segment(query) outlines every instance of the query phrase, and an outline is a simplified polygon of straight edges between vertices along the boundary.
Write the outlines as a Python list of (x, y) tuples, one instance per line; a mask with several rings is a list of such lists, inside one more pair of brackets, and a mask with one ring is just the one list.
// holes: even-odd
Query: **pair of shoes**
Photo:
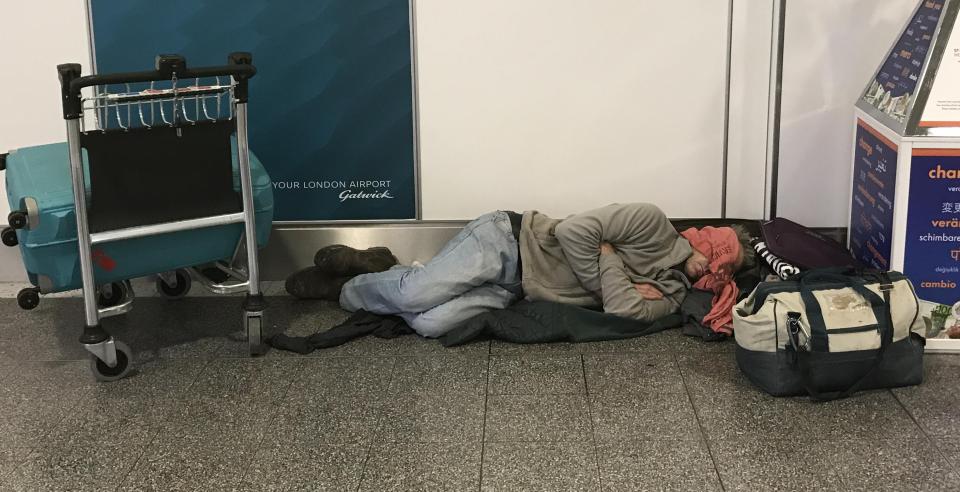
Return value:
[(343, 285), (352, 277), (333, 277), (321, 268), (314, 266), (299, 271), (288, 277), (285, 283), (286, 290), (291, 296), (302, 299), (317, 299), (338, 302)]
[(398, 260), (387, 247), (372, 247), (365, 250), (360, 250), (344, 245), (336, 244), (320, 249), (315, 255), (314, 264), (334, 277), (351, 277), (362, 274), (382, 272), (398, 264)]
[(288, 277), (285, 284), (286, 290), (291, 296), (303, 299), (317, 299), (338, 302), (343, 285), (357, 275), (384, 271), (399, 263), (397, 259), (387, 247), (376, 247), (360, 250), (340, 244), (323, 247), (315, 255), (315, 266), (301, 270)]

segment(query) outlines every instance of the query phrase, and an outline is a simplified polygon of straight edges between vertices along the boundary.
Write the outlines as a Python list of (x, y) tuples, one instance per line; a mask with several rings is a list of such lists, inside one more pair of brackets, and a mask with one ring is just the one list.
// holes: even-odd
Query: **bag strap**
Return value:
[(887, 348), (892, 344), (893, 332), (893, 324), (890, 306), (890, 292), (893, 288), (888, 275), (883, 272), (882, 276), (883, 282), (880, 287), (883, 297), (882, 317), (878, 317), (878, 327), (887, 326), (886, 330), (881, 328), (880, 333), (881, 343), (871, 367), (849, 387), (842, 391), (820, 393), (814, 388), (810, 376), (809, 352), (805, 350), (798, 351), (797, 358), (800, 369), (802, 384), (812, 398), (818, 401), (830, 401), (845, 398), (857, 391), (877, 369), (882, 363)]
[[(882, 337), (887, 331), (892, 341), (892, 322), (888, 321), (889, 310), (885, 307), (887, 303), (871, 290), (857, 277), (841, 273), (834, 269), (823, 269), (803, 273), (799, 277), (800, 293), (808, 318), (811, 329), (810, 350), (818, 352), (829, 352), (829, 337), (821, 307), (814, 294), (814, 290), (811, 284), (817, 281), (833, 281), (853, 290), (870, 303)], [(882, 274), (881, 283), (881, 290), (885, 284), (891, 286), (888, 275)]]

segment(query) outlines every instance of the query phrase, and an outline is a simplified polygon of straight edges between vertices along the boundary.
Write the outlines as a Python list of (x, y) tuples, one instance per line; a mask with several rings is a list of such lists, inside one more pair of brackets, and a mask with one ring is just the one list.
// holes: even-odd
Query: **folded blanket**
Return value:
[(514, 343), (583, 342), (625, 339), (651, 334), (670, 328), (679, 327), (682, 323), (681, 314), (672, 314), (653, 322), (644, 322), (571, 305), (545, 301), (522, 301), (507, 308), (483, 313), (468, 320), (439, 338), (440, 342), (447, 347), (461, 345), (472, 341), (496, 339)]

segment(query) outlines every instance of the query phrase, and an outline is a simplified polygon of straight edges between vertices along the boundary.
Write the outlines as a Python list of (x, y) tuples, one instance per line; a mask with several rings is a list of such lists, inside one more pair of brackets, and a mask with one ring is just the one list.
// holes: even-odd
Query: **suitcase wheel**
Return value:
[(7, 246), (11, 247), (15, 247), (19, 244), (17, 235), (15, 230), (11, 228), (4, 228), (2, 232), (2, 243)]
[(158, 293), (165, 298), (172, 300), (179, 299), (185, 297), (191, 289), (192, 283), (192, 278), (187, 270), (181, 269), (173, 272), (176, 281), (175, 285), (171, 285), (161, 276), (157, 276), (156, 283), (156, 288)]
[(17, 296), (17, 300), (19, 307), (25, 310), (31, 310), (37, 307), (40, 301), (40, 293), (38, 288), (25, 288), (20, 291)]
[(97, 289), (97, 294), (98, 304), (100, 308), (107, 308), (117, 306), (126, 296), (126, 285), (122, 282), (114, 282), (106, 286), (102, 286)]
[(117, 361), (116, 366), (112, 368), (95, 356), (91, 356), (90, 364), (92, 373), (97, 381), (106, 382), (112, 382), (126, 377), (130, 372), (133, 367), (133, 354), (129, 347), (121, 341), (114, 341)]
[(8, 222), (10, 226), (14, 229), (21, 229), (27, 227), (28, 223), (28, 216), (26, 212), (18, 210), (8, 213)]

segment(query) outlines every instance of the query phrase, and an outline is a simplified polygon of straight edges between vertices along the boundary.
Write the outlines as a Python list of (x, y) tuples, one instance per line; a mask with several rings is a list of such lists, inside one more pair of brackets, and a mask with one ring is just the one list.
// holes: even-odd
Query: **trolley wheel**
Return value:
[(114, 282), (110, 284), (109, 294), (105, 293), (103, 287), (98, 288), (98, 303), (100, 308), (108, 308), (118, 305), (125, 297), (127, 286), (122, 282)]
[(28, 222), (28, 217), (26, 212), (18, 210), (9, 213), (8, 218), (8, 222), (10, 226), (14, 229), (21, 229), (26, 227)]
[(262, 314), (244, 313), (244, 327), (246, 332), (248, 343), (248, 347), (250, 356), (257, 356), (266, 354), (266, 346), (263, 340), (263, 318)]
[(40, 293), (38, 288), (25, 288), (20, 291), (17, 296), (17, 300), (19, 307), (25, 310), (31, 310), (37, 307), (40, 301)]
[(95, 356), (91, 355), (90, 364), (92, 373), (97, 381), (106, 382), (112, 382), (126, 377), (130, 372), (133, 367), (133, 354), (129, 347), (124, 343), (116, 340), (114, 344), (116, 352), (116, 365), (112, 368)]
[(191, 289), (192, 283), (192, 279), (188, 271), (184, 269), (175, 270), (176, 285), (171, 287), (162, 278), (158, 276), (156, 282), (156, 290), (164, 297), (171, 300), (179, 299), (185, 297)]
[(11, 228), (4, 228), (2, 232), (2, 243), (7, 246), (12, 247), (16, 247), (19, 243), (18, 238), (15, 230)]

